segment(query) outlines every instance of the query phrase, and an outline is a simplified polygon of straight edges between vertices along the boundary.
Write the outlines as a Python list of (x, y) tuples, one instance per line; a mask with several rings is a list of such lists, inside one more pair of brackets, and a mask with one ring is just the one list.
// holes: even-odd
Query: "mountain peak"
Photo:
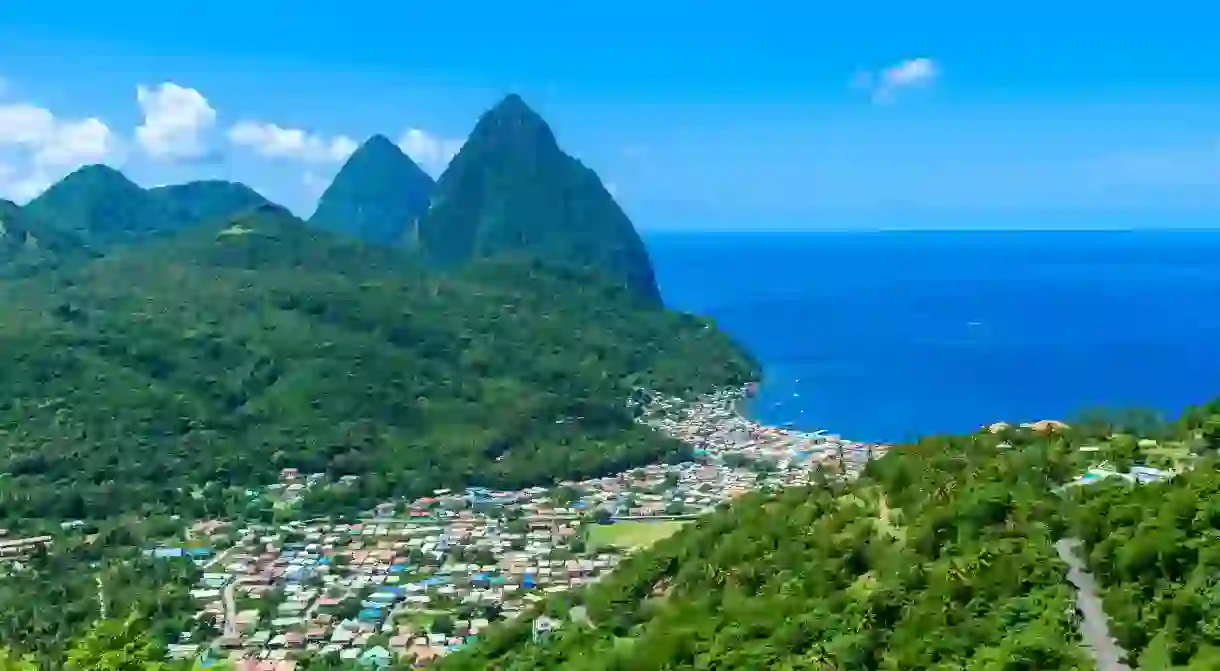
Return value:
[(549, 125), (519, 97), (512, 93), (482, 115), (471, 134), (438, 183), (429, 208), (419, 222), (417, 239), (420, 249), (431, 262), (445, 266), (498, 255), (529, 256), (556, 263), (592, 269), (629, 287), (634, 294), (653, 304), (661, 301), (646, 249), (630, 221), (592, 170), (561, 150)]
[(395, 144), (385, 136), (378, 134), (369, 138), (350, 156), (321, 197), (316, 210), (308, 222), (314, 227), (376, 244), (391, 245), (401, 243), (420, 215), (426, 211), (435, 184), (432, 178)]
[(547, 122), (518, 95), (513, 93), (508, 95), (481, 116), (470, 136), (468, 142), (479, 141), (496, 146), (510, 145), (542, 151), (559, 151), (558, 143)]
[(139, 242), (151, 236), (173, 233), (198, 222), (222, 217), (266, 200), (242, 183), (208, 180), (145, 190), (112, 167), (96, 164), (81, 167), (47, 189), (24, 208), (30, 216), (73, 234), (85, 244), (99, 249), (114, 244)]
[(491, 108), (490, 112), (497, 115), (534, 116), (539, 116), (528, 105), (521, 96), (515, 93), (509, 93)]
[(57, 183), (48, 188), (48, 192), (54, 189), (69, 186), (76, 188), (86, 184), (93, 188), (113, 188), (143, 190), (120, 171), (110, 166), (103, 164), (90, 164), (81, 167), (70, 173)]
[(385, 152), (402, 153), (399, 147), (386, 136), (382, 134), (374, 134), (365, 141), (357, 150), (357, 152), (363, 151), (368, 152), (372, 151), (379, 152)]

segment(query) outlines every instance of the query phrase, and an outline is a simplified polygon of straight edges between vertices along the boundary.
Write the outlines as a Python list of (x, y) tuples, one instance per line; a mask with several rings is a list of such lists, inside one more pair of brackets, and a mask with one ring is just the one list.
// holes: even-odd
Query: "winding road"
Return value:
[(1082, 617), (1080, 628), (1084, 645), (1096, 662), (1098, 671), (1131, 671), (1131, 667), (1123, 662), (1126, 652), (1110, 634), (1107, 619), (1095, 580), (1075, 551), (1082, 544), (1078, 538), (1065, 538), (1055, 542), (1055, 547), (1061, 559), (1069, 566), (1068, 579), (1076, 589), (1077, 607)]

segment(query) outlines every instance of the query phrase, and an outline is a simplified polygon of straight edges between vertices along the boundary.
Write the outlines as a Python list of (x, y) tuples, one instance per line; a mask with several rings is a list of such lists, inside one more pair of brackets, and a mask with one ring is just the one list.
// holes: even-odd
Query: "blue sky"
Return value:
[(405, 145), (435, 172), (485, 108), (509, 91), (519, 92), (551, 122), (565, 148), (595, 168), (643, 229), (1194, 227), (1220, 223), (1220, 40), (1214, 38), (1215, 11), (1199, 4), (1122, 13), (1114, 4), (1025, 2), (1010, 11), (978, 3), (827, 3), (621, 0), (616, 3), (403, 2), (338, 5), (218, 0), (167, 10), (168, 3), (131, 0), (120, 4), (7, 2), (0, 23), (0, 192), (20, 199), (79, 163), (105, 159), (147, 186), (205, 177), (237, 178), (306, 215), (352, 142), (378, 131)]

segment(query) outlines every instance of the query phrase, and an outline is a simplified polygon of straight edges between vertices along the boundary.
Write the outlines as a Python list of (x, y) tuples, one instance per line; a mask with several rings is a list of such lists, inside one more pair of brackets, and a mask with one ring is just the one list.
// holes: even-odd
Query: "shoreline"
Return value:
[[(740, 387), (719, 390), (694, 401), (684, 402), (677, 399), (659, 399), (653, 403), (663, 411), (660, 420), (650, 421), (657, 429), (689, 445), (696, 460), (734, 469), (765, 463), (781, 472), (783, 482), (770, 484), (797, 484), (810, 480), (814, 470), (834, 471), (845, 477), (855, 477), (869, 460), (882, 456), (890, 445), (850, 440), (822, 429), (811, 432), (787, 427), (771, 426), (747, 417), (744, 404), (750, 396), (751, 384)], [(682, 411), (678, 418), (668, 417), (664, 412), (677, 405)]]

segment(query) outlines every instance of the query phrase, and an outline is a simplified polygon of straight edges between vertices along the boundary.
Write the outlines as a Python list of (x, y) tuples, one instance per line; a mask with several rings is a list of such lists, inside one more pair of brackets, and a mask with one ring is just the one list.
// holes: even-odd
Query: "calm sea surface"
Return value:
[(887, 233), (733, 234), (656, 234), (646, 237), (666, 302), (673, 307), (710, 316), (762, 361), (766, 377), (752, 411), (759, 420), (833, 432), (858, 440), (897, 441), (928, 433), (969, 431), (996, 420), (1069, 419), (1090, 408), (1151, 408), (1170, 414), (1220, 394), (1220, 232), (899, 232)]

